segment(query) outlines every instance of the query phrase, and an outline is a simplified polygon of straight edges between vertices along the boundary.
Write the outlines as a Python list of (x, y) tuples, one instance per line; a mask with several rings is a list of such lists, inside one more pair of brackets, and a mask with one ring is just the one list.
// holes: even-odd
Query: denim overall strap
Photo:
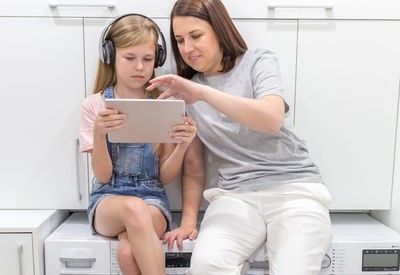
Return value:
[[(104, 91), (104, 99), (112, 99), (114, 98), (113, 91), (113, 86), (108, 86)], [(106, 136), (106, 140), (108, 152), (110, 156), (111, 159), (112, 157), (112, 146), (110, 142), (109, 143), (108, 133)], [(115, 172), (113, 172), (111, 180), (111, 185), (114, 186), (115, 180)]]
[(113, 86), (111, 86), (107, 87), (104, 91), (104, 99), (112, 99), (114, 98), (113, 91)]
[[(113, 86), (111, 86), (107, 87), (104, 91), (104, 99), (112, 99), (114, 98), (113, 93)], [(106, 135), (107, 147), (110, 157), (112, 156), (111, 151), (112, 153), (111, 149), (111, 145), (108, 138), (108, 135)]]

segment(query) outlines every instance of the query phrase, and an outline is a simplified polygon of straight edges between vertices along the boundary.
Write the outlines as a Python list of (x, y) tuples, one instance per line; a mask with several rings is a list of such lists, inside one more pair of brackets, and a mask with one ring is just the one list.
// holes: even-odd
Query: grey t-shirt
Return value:
[[(285, 120), (280, 130), (275, 133), (265, 133), (252, 130), (232, 120), (225, 115), (217, 111), (207, 103), (203, 101), (199, 101), (194, 104), (186, 106), (187, 115), (197, 122), (198, 136), (211, 153), (211, 158), (217, 167), (219, 174), (218, 187), (228, 190), (246, 191), (263, 189), (270, 186), (287, 183), (322, 182), (318, 167), (312, 161), (309, 156), (308, 151), (303, 140), (296, 136), (287, 124), (286, 118), (289, 107), (285, 101)], [(278, 95), (284, 98), (278, 62), (274, 54), (267, 50), (258, 49), (246, 51), (232, 70), (226, 73), (206, 78), (202, 73), (197, 73), (192, 79), (193, 81), (210, 86), (226, 93), (247, 98), (254, 98), (259, 99), (267, 95)]]

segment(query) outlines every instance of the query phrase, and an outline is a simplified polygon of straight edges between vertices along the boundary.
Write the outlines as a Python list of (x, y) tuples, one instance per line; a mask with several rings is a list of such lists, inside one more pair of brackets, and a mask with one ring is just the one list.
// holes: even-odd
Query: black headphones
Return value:
[(149, 20), (155, 24), (158, 30), (159, 41), (161, 37), (161, 45), (157, 44), (156, 48), (155, 57), (154, 68), (160, 67), (165, 63), (166, 57), (166, 45), (164, 36), (159, 27), (153, 20), (143, 15), (139, 14), (129, 13), (131, 14), (126, 14), (118, 17), (111, 22), (103, 31), (100, 37), (99, 50), (99, 56), (101, 61), (105, 64), (109, 65), (114, 64), (115, 60), (115, 49), (113, 41), (109, 38), (106, 38), (109, 31), (112, 26), (117, 22), (123, 18), (129, 16), (139, 16)]

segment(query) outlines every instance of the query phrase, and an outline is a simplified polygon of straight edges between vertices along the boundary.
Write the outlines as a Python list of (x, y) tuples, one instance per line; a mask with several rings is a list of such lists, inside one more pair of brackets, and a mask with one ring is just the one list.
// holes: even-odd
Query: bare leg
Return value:
[[(164, 231), (166, 226), (166, 221), (159, 209), (155, 207), (149, 206), (141, 198), (126, 196), (111, 196), (102, 200), (97, 206), (94, 221), (94, 226), (97, 232), (108, 237), (114, 237), (126, 230), (129, 243), (138, 266), (143, 275), (150, 275), (165, 274), (165, 268), (163, 252), (159, 239), (162, 233), (152, 230), (155, 226), (157, 231)], [(156, 208), (156, 211), (152, 209)]]
[(128, 238), (127, 232), (125, 231), (124, 231), (118, 235), (119, 242), (117, 250), (117, 258), (120, 270), (121, 270), (122, 274), (127, 275), (139, 275), (141, 274), (139, 268), (133, 255), (132, 252)]
[[(124, 231), (118, 235), (119, 243), (117, 251), (117, 256), (118, 262), (121, 272), (125, 275), (141, 275), (140, 271), (133, 254), (129, 242), (127, 233), (128, 232)], [(149, 206), (153, 222), (155, 232), (160, 239), (165, 230), (166, 224), (165, 218), (161, 212), (157, 207), (151, 205)], [(164, 257), (162, 260), (164, 266), (165, 266), (164, 261)]]

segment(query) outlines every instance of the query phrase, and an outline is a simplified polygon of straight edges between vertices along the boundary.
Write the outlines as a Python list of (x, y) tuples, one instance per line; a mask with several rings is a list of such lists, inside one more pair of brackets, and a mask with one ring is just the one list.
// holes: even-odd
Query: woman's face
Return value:
[(124, 85), (126, 87), (132, 89), (144, 88), (144, 86), (148, 81), (151, 77), (153, 73), (155, 57), (155, 46), (153, 41), (149, 41), (138, 45), (125, 48), (117, 48), (116, 51), (115, 67), (117, 78), (117, 82)]
[(204, 73), (207, 77), (219, 74), (219, 70), (222, 68), (221, 63), (223, 53), (215, 33), (211, 25), (206, 21), (195, 17), (187, 16), (176, 16), (173, 20), (173, 28), (179, 51), (185, 63), (197, 71)]

